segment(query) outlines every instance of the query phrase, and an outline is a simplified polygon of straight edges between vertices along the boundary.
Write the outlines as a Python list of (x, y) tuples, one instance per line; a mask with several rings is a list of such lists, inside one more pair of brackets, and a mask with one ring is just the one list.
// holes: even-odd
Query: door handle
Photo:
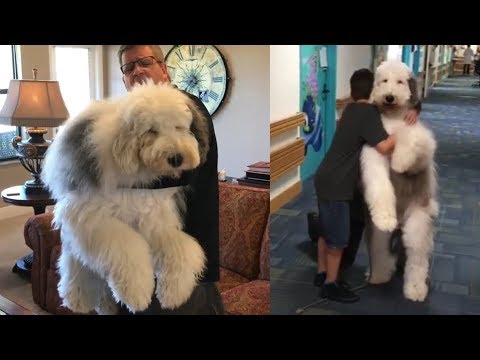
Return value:
[(325, 101), (327, 97), (327, 94), (331, 91), (327, 89), (326, 84), (325, 82), (323, 88), (322, 92), (322, 96)]

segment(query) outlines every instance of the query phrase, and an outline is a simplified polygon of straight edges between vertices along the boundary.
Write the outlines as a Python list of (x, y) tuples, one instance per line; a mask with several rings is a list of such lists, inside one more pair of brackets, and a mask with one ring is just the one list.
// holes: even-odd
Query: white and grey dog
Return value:
[(188, 187), (177, 187), (153, 190), (141, 189), (159, 176), (179, 177), (182, 171), (194, 169), (205, 162), (208, 149), (208, 123), (195, 104), (187, 95), (167, 85), (156, 85), (149, 81), (132, 89), (127, 95), (93, 103), (77, 116), (67, 121), (64, 128), (47, 152), (42, 175), (43, 180), (57, 201), (54, 211), (54, 225), (61, 230), (62, 251), (58, 264), (60, 278), (58, 289), (63, 305), (76, 312), (84, 313), (95, 310), (100, 314), (114, 314), (118, 309), (116, 302), (122, 302), (133, 312), (144, 310), (150, 303), (154, 290), (163, 308), (170, 309), (178, 307), (188, 299), (205, 267), (205, 255), (202, 248), (194, 238), (183, 232), (184, 193)]
[(421, 121), (409, 126), (404, 120), (407, 112), (418, 99), (416, 80), (407, 66), (400, 61), (385, 61), (376, 69), (374, 86), (371, 97), (372, 102), (379, 107), (384, 127), (389, 134), (395, 133), (397, 137), (395, 148), (391, 156), (382, 155), (367, 144), (362, 151), (361, 158), (362, 180), (365, 196), (373, 225), (367, 226), (366, 233), (370, 256), (370, 273), (369, 282), (373, 284), (385, 283), (389, 281), (396, 269), (397, 257), (390, 252), (390, 237), (397, 227), (401, 228), (403, 235), (402, 240), (406, 255), (403, 292), (405, 297), (414, 301), (424, 301), (428, 292), (428, 273), (431, 254), (433, 250), (434, 221), (438, 214), (438, 204), (436, 199), (437, 183), (434, 155), (436, 150), (436, 141), (432, 132)]

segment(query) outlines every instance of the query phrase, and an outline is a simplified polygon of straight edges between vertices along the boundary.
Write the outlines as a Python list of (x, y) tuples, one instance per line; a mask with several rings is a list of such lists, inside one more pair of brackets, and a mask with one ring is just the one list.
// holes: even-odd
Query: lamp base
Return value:
[(48, 190), (44, 188), (44, 184), (35, 180), (29, 180), (24, 183), (25, 194), (38, 194), (36, 195), (44, 194), (48, 194)]
[(44, 139), (43, 135), (47, 133), (47, 130), (43, 128), (28, 128), (27, 131), (30, 137), (28, 140), (22, 140), (22, 137), (18, 136), (12, 139), (12, 145), (16, 150), (20, 161), (24, 168), (30, 172), (34, 179), (25, 182), (24, 187), (26, 194), (47, 194), (48, 192), (44, 187), (44, 183), (40, 180), (40, 176), (42, 169), (42, 163), (48, 148), (51, 142)]

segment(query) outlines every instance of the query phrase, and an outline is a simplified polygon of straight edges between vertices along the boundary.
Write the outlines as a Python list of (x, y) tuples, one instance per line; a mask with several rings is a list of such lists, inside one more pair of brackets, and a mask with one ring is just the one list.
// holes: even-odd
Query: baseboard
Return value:
[(273, 214), (275, 212), (295, 197), (301, 193), (302, 189), (302, 185), (301, 181), (298, 181), (285, 190), (270, 201), (270, 214)]
[(32, 207), (25, 207), (9, 205), (4, 207), (0, 207), (0, 221), (1, 221), (20, 216), (34, 215), (34, 212)]

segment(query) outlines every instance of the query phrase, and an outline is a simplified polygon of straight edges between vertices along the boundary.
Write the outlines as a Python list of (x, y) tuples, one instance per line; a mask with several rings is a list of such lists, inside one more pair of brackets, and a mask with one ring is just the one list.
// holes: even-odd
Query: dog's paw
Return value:
[(111, 293), (109, 288), (107, 288), (105, 293), (99, 298), (99, 302), (96, 307), (95, 310), (96, 311), (98, 315), (116, 315), (119, 311), (119, 305), (114, 299), (112, 294)]
[(404, 297), (410, 300), (413, 301), (423, 302), (425, 299), (428, 293), (428, 285), (424, 282), (417, 282), (409, 281), (404, 284)]
[(135, 267), (130, 267), (130, 269), (123, 269), (120, 277), (118, 272), (111, 275), (108, 283), (116, 300), (126, 305), (130, 311), (135, 312), (145, 310), (150, 305), (155, 286), (155, 282), (153, 268), (151, 264), (143, 264), (143, 266), (139, 264)]
[(365, 279), (366, 280), (368, 281), (370, 277), (370, 268), (367, 268), (364, 273)]
[(433, 219), (436, 219), (438, 217), (439, 213), (439, 205), (437, 201), (433, 199), (430, 199), (428, 204), (429, 212), (429, 213)]
[(195, 288), (197, 284), (196, 277), (192, 274), (189, 275), (185, 274), (183, 276), (175, 279), (171, 279), (167, 281), (164, 278), (164, 281), (158, 281), (156, 291), (157, 297), (163, 309), (173, 309), (177, 308), (183, 304), (189, 299)]
[(182, 252), (189, 255), (178, 257), (181, 259), (189, 259), (182, 261), (175, 261), (171, 258), (163, 263), (163, 267), (157, 271), (157, 286), (156, 292), (157, 297), (163, 308), (170, 309), (177, 308), (188, 300), (193, 292), (204, 269), (206, 259), (202, 247), (192, 238), (186, 237), (182, 243)]
[(390, 209), (386, 211), (381, 211), (372, 212), (372, 220), (376, 227), (380, 230), (386, 232), (391, 232), (397, 228), (398, 224), (397, 218), (395, 210), (391, 211)]
[(392, 158), (391, 165), (392, 170), (400, 174), (406, 172), (409, 168), (409, 164), (405, 161), (399, 156)]
[(95, 296), (86, 294), (80, 287), (74, 286), (67, 290), (62, 288), (62, 286), (59, 286), (59, 294), (62, 301), (62, 306), (67, 308), (76, 313), (86, 314), (94, 310), (96, 306)]
[(370, 276), (367, 277), (369, 284), (376, 285), (388, 283), (391, 279), (392, 277), (392, 273), (385, 272), (385, 273), (380, 272), (376, 272), (374, 273), (368, 275)]
[(377, 258), (377, 260), (374, 267), (374, 271), (369, 271), (368, 283), (372, 284), (381, 284), (388, 283), (391, 279), (396, 269), (396, 257), (385, 254), (379, 262)]

